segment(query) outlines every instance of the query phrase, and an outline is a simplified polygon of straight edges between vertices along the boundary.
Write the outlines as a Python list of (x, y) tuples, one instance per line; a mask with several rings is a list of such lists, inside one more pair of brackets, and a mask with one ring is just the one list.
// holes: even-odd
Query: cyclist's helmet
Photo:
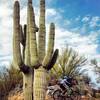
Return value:
[(68, 76), (65, 76), (62, 78), (67, 79), (68, 79)]

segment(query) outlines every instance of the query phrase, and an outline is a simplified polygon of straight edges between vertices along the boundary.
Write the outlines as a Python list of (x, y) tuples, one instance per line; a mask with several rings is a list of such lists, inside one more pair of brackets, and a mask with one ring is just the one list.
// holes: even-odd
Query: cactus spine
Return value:
[[(28, 0), (27, 15), (27, 25), (24, 25), (24, 30), (20, 24), (20, 6), (18, 1), (15, 1), (14, 6), (13, 26), (13, 60), (14, 66), (15, 66), (20, 70), (22, 71), (23, 75), (23, 86), (24, 96), (24, 100), (44, 100), (45, 98), (46, 89), (47, 83), (46, 77), (47, 75), (47, 71), (51, 69), (55, 63), (57, 58), (58, 53), (58, 49), (57, 48), (54, 53), (54, 45), (55, 30), (55, 26), (52, 22), (50, 25), (50, 28), (48, 44), (47, 51), (46, 50), (46, 43), (45, 36), (46, 32), (45, 25), (45, 0), (40, 0), (40, 10), (39, 27), (38, 42), (37, 44), (36, 33), (38, 30), (35, 23), (35, 18), (34, 9), (32, 5), (32, 0)], [(20, 45), (21, 43), (23, 47), (21, 49)]]

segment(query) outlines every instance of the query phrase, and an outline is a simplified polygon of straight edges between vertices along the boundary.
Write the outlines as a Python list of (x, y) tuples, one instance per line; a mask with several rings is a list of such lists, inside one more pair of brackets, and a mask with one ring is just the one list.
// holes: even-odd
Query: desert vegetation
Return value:
[[(88, 93), (92, 94), (90, 95), (96, 98), (99, 98), (100, 96), (97, 90), (96, 89), (92, 89), (89, 85), (89, 84), (91, 81), (91, 79), (86, 75), (84, 75), (85, 70), (81, 72), (80, 69), (85, 67), (84, 66), (86, 63), (87, 65), (87, 58), (86, 60), (84, 56), (82, 59), (83, 60), (78, 60), (78, 61), (79, 63), (74, 63), (73, 64), (73, 66), (71, 70), (70, 66), (66, 66), (66, 64), (68, 65), (72, 64), (72, 62), (67, 62), (69, 58), (70, 60), (71, 55), (70, 53), (70, 56), (67, 56), (68, 55), (70, 50), (71, 50), (72, 53), (73, 51), (72, 56), (75, 53), (73, 49), (69, 48), (65, 48), (64, 52), (61, 53), (58, 57), (58, 59), (55, 65), (54, 66), (48, 74), (49, 78), (47, 78), (48, 84), (46, 85), (49, 85), (49, 82), (53, 84), (56, 84), (56, 81), (63, 77), (64, 76), (70, 76), (76, 78), (79, 84), (80, 90), (80, 94), (81, 92), (83, 96), (87, 94)], [(11, 65), (8, 70), (5, 67), (4, 72), (1, 72), (0, 77), (0, 99), (2, 100), (6, 100), (8, 97), (8, 93), (9, 95), (10, 91), (15, 90), (13, 89), (19, 86), (20, 86), (22, 92), (23, 80), (22, 72), (17, 70)], [(81, 57), (77, 54), (76, 58), (80, 58)], [(75, 62), (77, 61), (77, 60), (73, 59), (73, 62)], [(67, 74), (71, 72), (74, 72), (70, 74)], [(63, 60), (61, 61), (59, 63), (59, 60)], [(80, 66), (77, 66), (77, 64), (79, 65), (80, 64)], [(69, 68), (70, 68), (70, 70), (66, 69)], [(61, 64), (64, 66), (59, 65)], [(81, 64), (83, 65), (82, 67)], [(58, 65), (59, 67), (56, 66)], [(83, 62), (81, 63), (79, 62)], [(74, 67), (74, 71), (73, 69)], [(65, 58), (66, 57), (66, 60)]]
[(66, 75), (69, 76), (74, 77), (79, 76), (83, 73), (85, 73), (83, 72), (87, 70), (81, 70), (84, 65), (86, 65), (87, 59), (83, 56), (81, 56), (71, 48), (69, 47), (65, 47), (67, 48), (63, 49), (62, 53), (60, 54), (56, 63), (52, 69), (51, 72), (52, 76), (53, 74), (58, 77), (62, 77)]
[[(88, 75), (84, 75), (84, 72), (88, 70), (82, 70), (87, 63), (87, 59), (83, 56), (81, 56), (75, 51), (71, 48), (67, 46), (59, 55), (59, 50), (57, 49), (54, 50), (55, 38), (55, 24), (51, 22), (50, 26), (47, 46), (46, 45), (46, 38), (45, 11), (45, 0), (40, 0), (40, 11), (39, 22), (39, 26), (38, 28), (35, 22), (35, 17), (34, 8), (32, 2), (32, 0), (28, 0), (27, 7), (27, 23), (23, 27), (20, 23), (20, 2), (17, 0), (14, 2), (13, 13), (13, 60), (11, 66), (3, 72), (1, 72), (0, 77), (0, 100), (6, 100), (9, 93), (12, 90), (18, 85), (23, 89), (23, 96), (24, 100), (45, 100), (47, 89), (50, 81), (51, 83), (53, 78), (53, 84), (57, 84), (57, 81), (61, 78), (65, 76), (71, 77), (75, 78), (78, 82), (79, 89), (82, 96), (94, 96), (93, 92), (94, 90), (88, 85), (91, 81)], [(99, 76), (100, 72), (100, 68), (96, 61), (97, 60), (92, 60), (91, 63), (94, 67), (94, 72), (96, 72)], [(99, 97), (99, 92), (98, 94), (98, 99)]]
[(0, 100), (4, 100), (2, 99), (7, 100), (4, 98), (6, 98), (10, 91), (14, 89), (16, 87), (18, 86), (16, 85), (20, 85), (21, 89), (22, 87), (22, 73), (18, 72), (12, 65), (8, 68), (7, 68), (4, 66), (3, 65), (4, 68), (2, 72), (0, 72)]
[(94, 59), (90, 61), (92, 62), (91, 63), (94, 67), (94, 71), (97, 75), (98, 77), (97, 78), (97, 82), (100, 83), (100, 66), (97, 61), (98, 60)]

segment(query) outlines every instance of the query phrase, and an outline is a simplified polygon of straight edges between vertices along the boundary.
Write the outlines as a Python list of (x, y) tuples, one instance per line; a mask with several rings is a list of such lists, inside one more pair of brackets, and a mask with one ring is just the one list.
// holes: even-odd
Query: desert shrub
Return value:
[(1, 73), (0, 71), (0, 98), (5, 97), (9, 92), (11, 90), (16, 87), (16, 85), (20, 84), (18, 85), (22, 86), (22, 74), (19, 72), (11, 65), (9, 68), (4, 67), (4, 71), (3, 69)]
[(82, 75), (86, 70), (83, 70), (82, 72), (82, 67), (83, 69), (85, 64), (86, 66), (87, 60), (84, 56), (81, 56), (75, 51), (71, 48), (70, 47), (66, 47), (66, 48), (62, 50), (62, 52), (59, 56), (57, 61), (55, 65), (52, 69), (50, 74), (51, 76), (54, 75), (58, 78), (65, 76), (69, 76), (74, 77)]

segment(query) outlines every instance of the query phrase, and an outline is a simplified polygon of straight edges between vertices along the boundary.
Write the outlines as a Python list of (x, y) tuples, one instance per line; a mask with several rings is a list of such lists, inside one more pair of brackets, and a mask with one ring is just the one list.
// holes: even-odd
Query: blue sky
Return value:
[[(99, 62), (100, 60), (100, 0), (46, 0), (46, 24), (47, 28), (46, 29), (48, 34), (48, 29), (50, 22), (54, 22), (56, 25), (56, 33), (55, 48), (59, 48), (60, 49), (68, 45), (78, 52), (80, 55), (84, 55), (85, 56), (89, 59), (91, 59), (96, 58)], [(12, 61), (12, 32), (13, 34), (12, 26), (13, 6), (14, 0), (0, 0), (0, 12), (2, 12), (0, 15), (0, 61), (1, 65), (8, 65), (8, 63)], [(26, 4), (27, 6), (27, 0), (18, 0), (20, 1), (21, 9), (21, 23), (22, 25), (26, 23), (26, 13), (27, 9)], [(35, 8), (36, 20), (37, 25), (38, 25), (39, 9), (38, 10), (39, 4), (39, 0), (33, 0), (33, 4)]]
[[(63, 27), (68, 27), (68, 29), (74, 28), (79, 26), (81, 28), (84, 26), (88, 27), (86, 30), (87, 32), (93, 30), (99, 29), (98, 25), (96, 26), (97, 25), (93, 25), (96, 27), (89, 27), (89, 25), (88, 25), (89, 23), (84, 23), (90, 21), (91, 21), (95, 20), (94, 21), (98, 20), (97, 23), (100, 24), (99, 18), (100, 14), (100, 10), (99, 12), (100, 6), (99, 7), (100, 0), (56, 0), (52, 3), (54, 4), (49, 4), (48, 3), (49, 7), (53, 7), (55, 9), (61, 14), (62, 18), (62, 20), (59, 20), (64, 23), (66, 20), (70, 21), (71, 23), (70, 25), (64, 24), (63, 23)], [(86, 34), (85, 32), (84, 34)], [(94, 18), (96, 19), (93, 19)], [(91, 23), (92, 25), (92, 22)], [(61, 25), (62, 27), (62, 24)]]
[[(98, 59), (100, 51), (99, 47), (100, 41), (100, 5), (99, 7), (100, 0), (53, 0), (46, 0), (46, 8), (47, 8), (46, 12), (47, 18), (46, 16), (47, 28), (50, 22), (55, 22), (56, 26), (56, 40), (60, 39), (55, 45), (60, 48), (64, 45), (69, 44), (69, 45), (77, 50), (81, 53), (84, 54), (85, 51), (86, 55), (87, 56), (91, 56)], [(2, 14), (0, 14), (0, 24), (1, 22), (0, 31), (1, 29), (0, 36), (0, 48), (2, 52), (0, 54), (0, 61), (3, 62), (7, 61), (8, 58), (11, 59), (12, 51), (12, 42), (11, 44), (12, 38), (12, 27), (13, 5), (14, 2), (12, 0), (6, 1), (8, 0), (1, 0), (0, 3), (0, 12), (1, 10)], [(19, 0), (21, 4), (21, 22), (22, 24), (26, 23), (26, 10), (27, 0)], [(35, 6), (36, 20), (36, 21), (38, 25), (38, 20), (39, 12), (38, 8), (39, 4), (39, 0), (33, 0), (33, 5)], [(47, 30), (48, 32), (48, 27)], [(84, 47), (84, 52), (83, 50)]]
[[(62, 29), (64, 33), (65, 31), (67, 35), (67, 31), (68, 32), (72, 33), (72, 35), (70, 34), (68, 39), (68, 36), (61, 35), (60, 39), (62, 38), (63, 40), (61, 44), (62, 44), (64, 40), (66, 45), (67, 43), (73, 47), (77, 47), (75, 48), (80, 50), (78, 51), (84, 53), (85, 51), (86, 55), (92, 55), (92, 57), (97, 58), (99, 57), (100, 50), (99, 47), (100, 49), (99, 43), (100, 45), (100, 10), (99, 10), (100, 8), (99, 3), (100, 5), (100, 0), (53, 0), (49, 0), (52, 2), (46, 2), (47, 4), (47, 8), (53, 10), (52, 12), (53, 13), (49, 15), (48, 19), (52, 19), (47, 22), (50, 23), (50, 21), (54, 21), (61, 31)], [(71, 36), (74, 35), (76, 36)], [(72, 38), (73, 40), (70, 39)], [(62, 32), (61, 34), (63, 34)], [(74, 40), (75, 38), (75, 42)]]

